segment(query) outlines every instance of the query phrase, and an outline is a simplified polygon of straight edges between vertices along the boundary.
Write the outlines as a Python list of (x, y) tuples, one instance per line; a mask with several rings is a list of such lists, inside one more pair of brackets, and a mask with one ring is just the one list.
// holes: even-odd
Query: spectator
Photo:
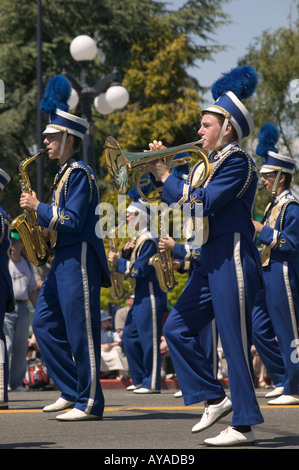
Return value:
[(10, 365), (9, 366), (9, 385), (11, 390), (20, 392), (28, 390), (23, 385), (26, 369), (26, 357), (28, 349), (28, 338), (30, 321), (29, 316), (28, 302), (30, 301), (35, 308), (38, 294), (33, 267), (22, 255), (23, 245), (21, 241), (20, 236), (16, 231), (11, 231), (11, 237), (12, 241), (9, 264), (9, 270), (11, 275), (15, 300), (15, 307), (14, 311), (5, 313), (4, 324), (4, 332), (6, 339), (7, 348)]
[(120, 308), (116, 311), (115, 318), (115, 328), (121, 339), (122, 337), (123, 331), (127, 317), (129, 310), (131, 309), (134, 302), (134, 294), (133, 292), (129, 292), (127, 296), (126, 301), (127, 305), (124, 307)]
[(112, 317), (107, 312), (102, 310), (101, 313), (101, 378), (111, 377), (111, 372), (114, 372), (114, 376), (119, 379), (127, 378), (128, 374), (128, 368), (126, 363), (126, 359), (121, 346), (121, 339), (119, 335), (112, 327), (111, 321)]

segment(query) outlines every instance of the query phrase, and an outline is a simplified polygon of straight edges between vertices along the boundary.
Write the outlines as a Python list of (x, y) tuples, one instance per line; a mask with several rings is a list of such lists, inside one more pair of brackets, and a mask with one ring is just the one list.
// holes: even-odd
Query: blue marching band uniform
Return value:
[[(164, 327), (164, 333), (186, 406), (206, 400), (215, 400), (215, 410), (220, 402), (223, 409), (218, 419), (233, 410), (232, 426), (250, 426), (263, 422), (254, 389), (254, 377), (250, 350), (253, 340), (266, 364), (276, 386), (284, 386), (284, 395), (299, 394), (299, 380), (298, 361), (291, 360), (290, 345), (298, 349), (299, 267), (299, 203), (289, 189), (276, 197), (260, 235), (260, 241), (263, 245), (262, 262), (254, 241), (254, 227), (252, 223), (252, 212), (258, 181), (257, 169), (251, 157), (234, 141), (212, 151), (209, 157), (211, 172), (201, 189), (192, 185), (200, 166), (196, 164), (186, 180), (169, 175), (160, 191), (163, 202), (180, 206), (188, 202), (194, 210), (199, 203), (206, 221), (205, 244), (200, 247), (199, 262), (187, 246), (176, 244), (174, 257), (194, 261), (186, 287), (173, 308)], [(55, 255), (50, 272), (42, 286), (35, 312), (33, 327), (42, 356), (65, 404), (71, 404), (89, 416), (102, 417), (105, 401), (100, 384), (100, 286), (109, 287), (110, 277), (103, 241), (94, 231), (99, 218), (96, 214), (99, 197), (95, 174), (84, 162), (71, 159), (62, 165), (57, 174), (51, 204), (40, 203), (37, 208), (37, 224), (50, 230)], [(123, 343), (129, 365), (134, 393), (159, 392), (161, 388), (161, 358), (159, 349), (163, 317), (167, 304), (167, 295), (161, 291), (154, 268), (147, 262), (158, 250), (158, 238), (145, 227), (137, 231), (134, 248), (129, 257), (123, 252), (117, 262), (117, 271), (136, 281), (134, 304), (128, 315), (123, 335)], [(216, 102), (202, 112), (219, 114), (225, 117), (221, 133), (222, 138), (228, 122), (234, 127), (238, 140), (249, 135), (253, 127), (252, 120), (242, 101), (245, 96), (230, 88), (232, 76), (228, 76), (227, 84), (213, 93)], [(204, 339), (211, 334), (204, 332), (215, 318), (228, 366), (231, 400), (227, 397), (212, 365)], [(76, 135), (82, 139), (88, 127), (86, 121), (63, 110), (57, 104), (44, 133), (60, 132)], [(6, 271), (8, 240), (4, 212), (1, 208), (1, 263), (0, 278), (6, 297), (1, 296), (1, 322), (11, 291)], [(273, 169), (291, 163), (270, 152), (266, 163)], [(143, 200), (132, 202), (127, 210), (138, 213), (148, 210)], [(197, 432), (206, 428), (203, 420), (191, 430)], [(1, 357), (3, 362), (3, 336), (1, 328)]]
[[(253, 313), (253, 317), (258, 327), (258, 335), (260, 342), (260, 354), (275, 385), (284, 391), (281, 396), (268, 402), (271, 404), (299, 404), (299, 339), (298, 335), (299, 315), (299, 200), (294, 196), (289, 188), (282, 187), (278, 192), (277, 187), (281, 174), (290, 175), (294, 174), (295, 164), (294, 159), (279, 154), (275, 146), (279, 136), (277, 129), (271, 123), (267, 123), (260, 129), (259, 142), (256, 152), (265, 159), (260, 171), (261, 175), (276, 173), (275, 179), (272, 189), (273, 198), (271, 203), (266, 207), (263, 222), (263, 227), (259, 234), (259, 241), (262, 247), (261, 254), (264, 282), (264, 292), (260, 297)], [(265, 358), (263, 355), (268, 339), (268, 350)], [(275, 334), (277, 342), (272, 340)], [(263, 330), (263, 334), (259, 333)]]
[[(8, 408), (8, 395), (7, 391), (8, 383), (8, 358), (4, 330), (3, 332), (3, 327), (5, 312), (10, 312), (14, 310), (14, 297), (11, 277), (9, 272), (8, 265), (9, 257), (8, 253), (10, 245), (9, 232), (9, 222), (8, 217), (4, 209), (0, 205), (0, 294), (1, 292), (0, 299), (0, 409)], [(10, 177), (4, 170), (0, 169), (0, 191), (2, 192), (10, 180)]]
[[(110, 276), (102, 238), (96, 236), (95, 227), (99, 219), (95, 212), (99, 202), (98, 188), (94, 172), (82, 161), (76, 161), (72, 158), (61, 166), (54, 181), (55, 185), (51, 204), (40, 202), (37, 208), (37, 224), (50, 230), (51, 247), (56, 249), (50, 272), (42, 284), (35, 311), (33, 328), (42, 356), (50, 374), (62, 395), (55, 404), (45, 407), (44, 411), (57, 411), (74, 405), (74, 411), (80, 414), (70, 414), (70, 419), (84, 419), (101, 418), (104, 410), (104, 399), (100, 383), (101, 322), (100, 317), (100, 296), (101, 286), (110, 286)], [(49, 112), (50, 119), (44, 132), (45, 136), (63, 132), (61, 147), (65, 144), (65, 137), (70, 134), (82, 139), (88, 127), (87, 121), (72, 115), (64, 110), (59, 102), (55, 111), (50, 112), (49, 104), (56, 100), (55, 91), (61, 83), (53, 80), (64, 80), (69, 84), (64, 77), (56, 76), (49, 82), (41, 107), (44, 112)], [(68, 419), (68, 412), (56, 418)]]
[(161, 360), (160, 345), (162, 332), (163, 316), (167, 308), (167, 294), (162, 291), (159, 285), (154, 267), (149, 264), (149, 260), (158, 252), (158, 237), (148, 229), (146, 220), (151, 216), (146, 214), (149, 209), (144, 202), (134, 200), (127, 209), (127, 214), (139, 214), (145, 222), (138, 229), (135, 236), (135, 245), (128, 259), (127, 253), (123, 251), (117, 262), (117, 270), (135, 282), (134, 295), (134, 303), (128, 314), (122, 337), (124, 350), (127, 357), (133, 385), (127, 388), (137, 394), (146, 393), (156, 393), (161, 391)]

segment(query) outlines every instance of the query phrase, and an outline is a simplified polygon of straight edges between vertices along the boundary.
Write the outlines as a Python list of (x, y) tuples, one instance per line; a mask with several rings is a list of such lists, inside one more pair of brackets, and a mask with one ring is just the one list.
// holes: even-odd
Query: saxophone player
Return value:
[(162, 331), (163, 314), (167, 307), (167, 294), (160, 289), (154, 268), (148, 263), (151, 257), (158, 252), (158, 238), (148, 230), (149, 220), (149, 207), (148, 209), (140, 198), (139, 201), (133, 201), (127, 209), (126, 217), (128, 226), (136, 230), (136, 236), (124, 245), (121, 255), (111, 250), (108, 255), (109, 261), (113, 263), (118, 271), (131, 278), (136, 280), (134, 303), (128, 314), (122, 337), (123, 345), (128, 362), (133, 384), (127, 389), (139, 394), (160, 393), (161, 385), (161, 364), (160, 343)]
[[(44, 133), (44, 143), (47, 149), (49, 158), (59, 160), (60, 167), (54, 181), (54, 189), (51, 205), (39, 201), (34, 194), (22, 193), (20, 203), (23, 209), (37, 211), (37, 224), (50, 230), (51, 247), (55, 247), (55, 255), (50, 271), (41, 288), (33, 322), (33, 328), (44, 362), (61, 395), (56, 402), (43, 408), (45, 412), (59, 412), (67, 408), (74, 407), (71, 411), (55, 416), (59, 421), (72, 421), (101, 419), (104, 407), (104, 399), (100, 383), (101, 326), (100, 315), (100, 286), (110, 287), (109, 270), (102, 238), (96, 237), (95, 228), (98, 221), (95, 210), (99, 203), (98, 189), (94, 173), (83, 161), (76, 161), (76, 151), (89, 127), (87, 121), (69, 113), (67, 104), (71, 91), (70, 83), (62, 76), (57, 75), (47, 85), (45, 96), (41, 103), (41, 110), (51, 116)], [(58, 103), (58, 92), (62, 98)]]

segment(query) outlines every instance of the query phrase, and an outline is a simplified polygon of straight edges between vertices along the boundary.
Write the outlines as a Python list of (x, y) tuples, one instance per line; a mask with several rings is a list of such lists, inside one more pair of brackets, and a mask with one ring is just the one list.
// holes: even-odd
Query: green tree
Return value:
[[(279, 129), (280, 139), (277, 145), (279, 152), (295, 158), (298, 153), (299, 111), (298, 105), (299, 97), (299, 66), (297, 58), (299, 53), (299, 18), (288, 28), (280, 28), (272, 33), (265, 31), (254, 42), (249, 48), (247, 53), (240, 61), (239, 65), (251, 64), (258, 72), (259, 81), (256, 91), (251, 99), (246, 102), (255, 123), (255, 132), (249, 141), (249, 145), (255, 150), (257, 136), (261, 126), (267, 122), (272, 122)], [(255, 204), (255, 212), (256, 216), (263, 214), (265, 207), (271, 198), (266, 192), (259, 192)], [(255, 155), (258, 168), (262, 165), (263, 159)], [(299, 176), (298, 171), (294, 177), (294, 182), (298, 184)]]
[[(187, 33), (190, 50), (187, 65), (191, 64), (198, 58), (203, 59), (211, 57), (216, 47), (211, 38), (218, 25), (226, 19), (219, 0), (190, 0), (177, 12), (168, 11), (166, 3), (146, 0), (73, 0), (63, 3), (52, 0), (42, 2), (42, 24), (43, 78), (44, 86), (53, 75), (61, 72), (65, 68), (71, 75), (79, 76), (79, 68), (70, 56), (69, 47), (72, 39), (79, 34), (88, 34), (98, 41), (99, 53), (92, 67), (91, 74), (91, 82), (95, 82), (98, 78), (109, 73), (116, 65), (124, 75), (133, 45), (156, 37), (158, 25), (162, 31), (168, 30), (175, 35)], [(35, 145), (37, 140), (36, 130), (37, 90), (36, 78), (37, 60), (36, 30), (37, 26), (37, 2), (33, 0), (22, 2), (15, 0), (2, 0), (0, 8), (0, 78), (5, 81), (6, 102), (0, 105), (0, 150), (1, 164), (12, 176), (6, 202), (13, 217), (19, 212), (17, 195), (19, 191), (17, 168), (20, 162), (28, 156), (29, 149)], [(99, 156), (102, 152), (104, 138), (109, 134), (117, 135), (119, 127), (104, 117), (99, 119), (95, 137), (96, 149)], [(51, 185), (56, 167), (45, 162), (45, 195)], [(34, 164), (30, 170), (32, 177), (32, 186), (36, 187)], [(204, 44), (196, 44), (195, 37), (206, 40)], [(98, 176), (101, 181), (102, 176), (100, 167)], [(80, 115), (80, 106), (76, 111)]]

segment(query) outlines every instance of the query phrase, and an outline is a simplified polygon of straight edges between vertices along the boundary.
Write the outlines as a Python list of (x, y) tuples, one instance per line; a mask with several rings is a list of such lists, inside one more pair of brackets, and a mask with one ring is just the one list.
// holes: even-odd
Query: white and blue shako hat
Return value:
[(69, 110), (69, 106), (68, 102), (70, 98), (72, 89), (70, 82), (62, 75), (55, 75), (48, 83), (45, 91), (45, 95), (40, 104), (40, 108), (44, 113), (49, 115), (49, 121), (43, 134), (48, 134), (62, 132), (65, 134), (72, 134), (82, 139), (89, 128), (89, 124), (87, 120), (68, 113)]
[(277, 175), (273, 184), (272, 193), (275, 195), (277, 187), (280, 177), (281, 173), (286, 173), (293, 174), (295, 170), (295, 160), (290, 157), (284, 156), (278, 153), (278, 151), (275, 146), (278, 141), (279, 137), (279, 132), (275, 125), (271, 123), (266, 123), (261, 127), (258, 138), (258, 144), (256, 150), (256, 154), (264, 158), (265, 160), (259, 172), (263, 174), (276, 171)]
[(216, 147), (220, 145), (228, 123), (231, 123), (236, 131), (239, 140), (249, 135), (252, 131), (254, 127), (253, 121), (248, 111), (241, 101), (248, 98), (253, 94), (258, 82), (257, 73), (251, 66), (235, 67), (229, 72), (222, 75), (211, 87), (211, 92), (215, 103), (202, 111), (202, 114), (210, 112), (223, 115), (225, 119)]
[(6, 185), (10, 182), (11, 178), (10, 177), (4, 170), (0, 169), (0, 190), (3, 191)]
[(256, 150), (256, 154), (264, 158), (265, 160), (261, 168), (260, 173), (269, 173), (273, 171), (283, 172), (293, 174), (295, 170), (295, 161), (293, 158), (281, 155), (275, 146), (278, 141), (279, 137), (279, 132), (275, 125), (271, 123), (265, 123), (261, 128), (258, 137), (258, 144)]

